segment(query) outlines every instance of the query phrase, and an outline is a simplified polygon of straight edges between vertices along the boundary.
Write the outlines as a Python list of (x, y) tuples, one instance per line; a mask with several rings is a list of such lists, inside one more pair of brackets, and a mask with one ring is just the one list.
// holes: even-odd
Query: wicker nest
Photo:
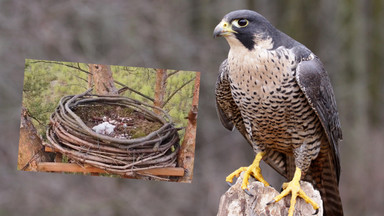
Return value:
[[(136, 100), (120, 96), (105, 96), (90, 94), (89, 91), (79, 95), (66, 96), (61, 99), (58, 106), (55, 110), (50, 119), (51, 123), (47, 131), (47, 137), (52, 148), (62, 153), (75, 161), (91, 165), (105, 170), (113, 174), (117, 174), (129, 176), (133, 176), (137, 175), (136, 171), (139, 171), (153, 168), (176, 167), (177, 154), (179, 150), (179, 136), (177, 132), (179, 129), (174, 127), (170, 116), (163, 110)], [(118, 138), (103, 134), (97, 133), (85, 124), (84, 120), (77, 115), (75, 110), (79, 108), (91, 109), (96, 106), (110, 105), (122, 108), (129, 108), (141, 114), (146, 120), (160, 123), (159, 129), (151, 132), (145, 136), (131, 139), (123, 138)], [(152, 110), (156, 109), (162, 114), (155, 114)]]

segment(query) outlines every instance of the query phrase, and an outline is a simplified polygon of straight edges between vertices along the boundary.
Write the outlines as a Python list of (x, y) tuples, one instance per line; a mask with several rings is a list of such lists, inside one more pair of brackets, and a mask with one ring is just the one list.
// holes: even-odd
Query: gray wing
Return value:
[[(228, 69), (227, 60), (224, 60), (220, 67), (219, 72), (218, 78), (216, 84), (215, 92), (216, 96), (216, 109), (220, 120), (224, 127), (229, 130), (233, 130), (236, 126), (237, 129), (249, 143), (252, 147), (251, 141), (247, 139), (246, 131), (240, 111), (234, 100), (232, 96), (229, 79), (228, 78)], [(285, 155), (279, 152), (268, 149), (267, 154), (264, 156), (263, 160), (283, 176), (287, 177), (286, 168), (286, 161), (287, 159)]]
[(323, 127), (329, 142), (331, 146), (330, 146), (333, 153), (333, 161), (336, 166), (336, 172), (339, 179), (340, 171), (339, 152), (338, 143), (342, 138), (342, 133), (334, 94), (329, 77), (318, 57), (311, 54), (310, 58), (299, 63), (296, 69), (296, 79), (301, 89), (304, 93), (309, 103), (312, 107), (319, 118)]
[(228, 77), (228, 69), (227, 60), (224, 60), (220, 66), (218, 78), (216, 84), (215, 92), (216, 98), (216, 108), (219, 118), (221, 122), (225, 128), (232, 131), (235, 127), (245, 136), (245, 129), (241, 115), (240, 111), (235, 103), (231, 93), (230, 83)]

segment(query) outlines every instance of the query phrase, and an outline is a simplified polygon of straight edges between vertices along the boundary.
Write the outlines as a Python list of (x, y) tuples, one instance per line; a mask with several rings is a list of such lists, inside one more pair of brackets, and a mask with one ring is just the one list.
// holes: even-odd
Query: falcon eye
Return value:
[(243, 18), (241, 19), (236, 20), (236, 23), (238, 27), (244, 27), (248, 25), (249, 21), (246, 19)]

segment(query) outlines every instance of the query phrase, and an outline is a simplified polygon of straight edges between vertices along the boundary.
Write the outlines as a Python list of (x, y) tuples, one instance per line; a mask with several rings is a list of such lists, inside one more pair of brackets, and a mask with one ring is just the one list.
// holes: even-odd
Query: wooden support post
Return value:
[[(82, 166), (72, 163), (61, 163), (47, 162), (37, 163), (37, 171), (54, 172), (62, 172), (85, 173), (89, 173), (108, 174), (112, 174), (107, 171), (99, 168), (98, 168), (85, 164)], [(135, 173), (142, 174), (148, 174), (158, 176), (183, 176), (184, 174), (184, 170), (183, 168), (173, 167), (169, 168), (156, 168), (139, 171)], [(126, 177), (130, 177), (128, 176), (123, 176)]]

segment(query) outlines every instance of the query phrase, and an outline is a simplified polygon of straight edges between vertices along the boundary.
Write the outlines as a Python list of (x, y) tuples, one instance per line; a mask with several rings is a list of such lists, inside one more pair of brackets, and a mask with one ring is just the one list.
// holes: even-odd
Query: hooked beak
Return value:
[(226, 21), (222, 20), (215, 28), (213, 33), (213, 37), (216, 38), (216, 37), (233, 35), (234, 33), (238, 33), (232, 29), (232, 25), (230, 24)]

